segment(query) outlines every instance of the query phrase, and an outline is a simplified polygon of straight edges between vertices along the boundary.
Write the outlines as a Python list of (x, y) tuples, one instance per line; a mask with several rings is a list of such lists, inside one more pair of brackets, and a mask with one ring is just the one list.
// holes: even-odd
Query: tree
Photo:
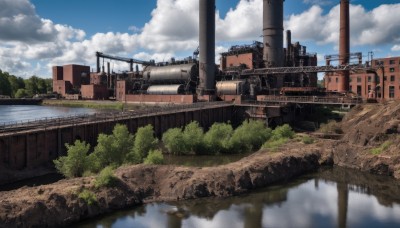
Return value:
[(244, 153), (249, 152), (254, 150), (258, 150), (263, 144), (267, 140), (271, 137), (272, 130), (270, 128), (266, 128), (263, 122), (259, 121), (250, 120), (248, 121), (244, 121), (241, 126), (238, 127), (234, 132), (231, 139), (231, 144), (233, 152)]
[(27, 96), (28, 96), (28, 95), (25, 89), (18, 89), (15, 94), (14, 97), (17, 98), (23, 98)]
[(54, 162), (56, 169), (66, 177), (70, 178), (77, 177), (81, 177), (88, 168), (90, 164), (88, 159), (87, 154), (90, 148), (90, 145), (83, 142), (76, 140), (74, 145), (66, 144), (67, 150), (67, 156), (63, 156), (58, 158)]
[(198, 122), (194, 121), (193, 121), (186, 126), (183, 132), (183, 137), (186, 144), (186, 149), (190, 152), (195, 152), (196, 154), (200, 154), (204, 153), (205, 149), (203, 141), (204, 137), (204, 130), (200, 127)]
[(280, 126), (276, 128), (272, 131), (272, 139), (278, 139), (285, 138), (290, 139), (294, 137), (295, 133), (292, 129), (288, 124), (287, 124)]
[(9, 81), (8, 78), (8, 73), (6, 72), (4, 73), (0, 71), (0, 95), (2, 95), (11, 96), (12, 94), (11, 86)]
[(144, 159), (144, 164), (152, 164), (156, 165), (163, 164), (164, 162), (164, 158), (162, 152), (159, 150), (151, 150), (145, 160)]
[(231, 148), (230, 143), (230, 139), (232, 135), (233, 131), (233, 129), (231, 125), (224, 123), (215, 123), (204, 136), (204, 141), (207, 147), (208, 152), (212, 154), (225, 153), (229, 153), (229, 152)]
[(163, 143), (170, 153), (177, 155), (187, 154), (187, 147), (186, 145), (185, 138), (181, 129), (179, 128), (173, 128), (168, 130), (163, 134), (162, 139)]
[(16, 97), (16, 94), (19, 89), (23, 89), (25, 88), (25, 84), (23, 79), (21, 77), (17, 77), (13, 75), (10, 75), (8, 78), (8, 80), (10, 84), (12, 92), (12, 96), (15, 97)]
[(132, 149), (129, 153), (127, 157), (128, 157), (128, 162), (133, 163), (139, 163), (143, 162), (143, 159), (147, 157), (150, 150), (155, 149), (159, 140), (154, 137), (154, 132), (153, 127), (152, 125), (148, 125), (146, 126), (138, 129), (136, 135), (135, 133), (134, 145)]

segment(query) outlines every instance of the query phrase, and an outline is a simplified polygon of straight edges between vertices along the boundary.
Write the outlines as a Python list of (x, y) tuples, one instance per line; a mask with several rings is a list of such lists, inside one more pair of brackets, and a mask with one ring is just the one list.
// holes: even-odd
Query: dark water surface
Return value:
[(99, 110), (84, 108), (59, 107), (48, 106), (29, 105), (0, 105), (0, 124), (12, 122), (17, 122), (31, 120), (46, 118), (50, 118), (66, 116), (80, 115), (89, 114), (93, 114), (100, 111)]
[(256, 191), (246, 195), (222, 199), (214, 198), (201, 199), (181, 202), (147, 204), (130, 210), (119, 212), (74, 226), (75, 227), (135, 227), (139, 228), (146, 227), (167, 227), (172, 228), (176, 227), (233, 228), (246, 227), (250, 228), (263, 227), (400, 227), (400, 183), (391, 178), (373, 175), (352, 170), (337, 168), (321, 170), (320, 172), (304, 176), (285, 184), (272, 186), (268, 188)]

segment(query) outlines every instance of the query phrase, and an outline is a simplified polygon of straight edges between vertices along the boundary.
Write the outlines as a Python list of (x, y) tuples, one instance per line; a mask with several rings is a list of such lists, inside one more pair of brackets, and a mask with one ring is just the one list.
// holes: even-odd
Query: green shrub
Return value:
[(164, 162), (164, 158), (162, 152), (159, 150), (151, 150), (148, 155), (146, 159), (144, 160), (144, 164), (152, 164), (156, 165), (163, 164)]
[(67, 150), (67, 156), (63, 156), (53, 161), (57, 170), (66, 177), (70, 178), (77, 177), (81, 177), (91, 164), (87, 156), (87, 154), (90, 148), (90, 145), (83, 142), (76, 140), (74, 145), (66, 144)]
[(118, 179), (114, 176), (113, 169), (112, 167), (108, 166), (102, 170), (96, 178), (94, 184), (96, 188), (107, 187), (112, 187), (116, 184)]
[(371, 153), (375, 155), (379, 155), (380, 154), (384, 151), (388, 149), (392, 144), (392, 142), (391, 141), (387, 141), (385, 142), (378, 147), (371, 150)]
[(302, 141), (304, 144), (313, 144), (314, 143), (314, 139), (311, 137), (307, 135), (305, 136), (303, 136)]
[(204, 130), (200, 127), (198, 122), (194, 121), (195, 122), (192, 122), (186, 126), (183, 132), (183, 135), (184, 141), (186, 145), (186, 150), (189, 152), (193, 152), (197, 154), (201, 154), (204, 153), (204, 146), (203, 142), (204, 136)]
[(180, 155), (187, 154), (187, 144), (186, 144), (184, 135), (181, 129), (179, 128), (173, 128), (168, 130), (164, 133), (162, 137), (162, 141), (169, 152), (175, 155)]
[(143, 159), (146, 158), (150, 150), (152, 150), (156, 148), (158, 141), (159, 140), (154, 137), (154, 133), (153, 126), (151, 125), (147, 125), (147, 126), (139, 128), (136, 133), (135, 136), (134, 141), (134, 145), (127, 157), (127, 161), (131, 163), (139, 163), (143, 162)]
[(276, 128), (272, 131), (272, 139), (277, 140), (283, 138), (292, 139), (294, 137), (295, 133), (292, 129), (288, 124), (287, 124), (280, 126)]
[(287, 138), (281, 138), (279, 139), (271, 139), (266, 142), (262, 147), (262, 148), (272, 150), (270, 151), (275, 151), (281, 147), (283, 145), (287, 143), (289, 139)]
[(264, 122), (260, 121), (249, 120), (244, 122), (234, 131), (232, 136), (230, 140), (231, 147), (233, 152), (244, 153), (259, 149), (265, 141), (269, 139), (271, 135), (272, 130), (265, 127)]
[(204, 136), (204, 142), (206, 147), (209, 154), (228, 153), (229, 153), (231, 148), (230, 141), (231, 135), (232, 137), (233, 130), (232, 126), (230, 124), (222, 123), (215, 123)]
[(89, 190), (85, 189), (78, 195), (78, 198), (82, 199), (87, 203), (85, 204), (92, 205), (93, 205), (97, 203), (97, 198), (95, 194)]

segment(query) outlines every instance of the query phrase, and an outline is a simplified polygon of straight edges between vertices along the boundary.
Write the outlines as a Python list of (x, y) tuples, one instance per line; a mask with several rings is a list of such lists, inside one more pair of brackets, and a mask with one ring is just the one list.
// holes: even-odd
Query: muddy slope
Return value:
[[(269, 153), (261, 151), (240, 161), (223, 166), (208, 168), (190, 168), (171, 166), (150, 166), (140, 165), (120, 168), (116, 172), (119, 182), (116, 187), (95, 189), (93, 185), (94, 178), (84, 178), (61, 181), (51, 185), (29, 188), (24, 188), (13, 191), (0, 193), (0, 227), (36, 227), (65, 225), (115, 210), (129, 207), (151, 201), (180, 200), (211, 196), (222, 197), (235, 195), (279, 181), (287, 180), (307, 172), (316, 170), (322, 163), (327, 162), (328, 157), (323, 157), (317, 148), (312, 146), (304, 150), (289, 150), (284, 153)], [(96, 196), (98, 202), (89, 205), (77, 196), (83, 189), (90, 189)]]
[[(342, 139), (331, 146), (335, 164), (341, 166), (359, 169), (363, 171), (379, 174), (393, 176), (398, 179), (400, 178), (400, 102), (391, 102), (383, 104), (366, 104), (355, 107), (351, 112), (346, 115), (341, 124), (342, 129), (345, 133)], [(377, 154), (373, 154), (372, 150), (379, 147), (386, 142), (389, 146)]]

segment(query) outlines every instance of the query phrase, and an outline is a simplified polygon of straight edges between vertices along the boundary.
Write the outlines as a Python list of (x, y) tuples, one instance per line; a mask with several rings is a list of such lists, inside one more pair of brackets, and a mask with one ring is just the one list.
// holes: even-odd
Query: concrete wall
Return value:
[(97, 137), (100, 133), (110, 134), (114, 126), (118, 123), (126, 125), (131, 133), (135, 133), (139, 127), (145, 126), (149, 124), (153, 125), (156, 135), (159, 137), (170, 128), (178, 127), (182, 127), (193, 121), (198, 121), (203, 128), (207, 129), (215, 122), (230, 122), (234, 124), (242, 123), (244, 116), (238, 107), (229, 106), (225, 107), (208, 108), (190, 111), (184, 111), (167, 114), (161, 114), (154, 113), (150, 115), (128, 119), (113, 121), (114, 120), (92, 123), (87, 123), (62, 127), (55, 127), (52, 129), (43, 129), (32, 131), (28, 133), (22, 133), (6, 134), (0, 135), (0, 166), (11, 169), (20, 170), (38, 167), (45, 164), (50, 163), (59, 156), (66, 155), (65, 143), (71, 144), (77, 139), (85, 141), (94, 146), (96, 145)]

